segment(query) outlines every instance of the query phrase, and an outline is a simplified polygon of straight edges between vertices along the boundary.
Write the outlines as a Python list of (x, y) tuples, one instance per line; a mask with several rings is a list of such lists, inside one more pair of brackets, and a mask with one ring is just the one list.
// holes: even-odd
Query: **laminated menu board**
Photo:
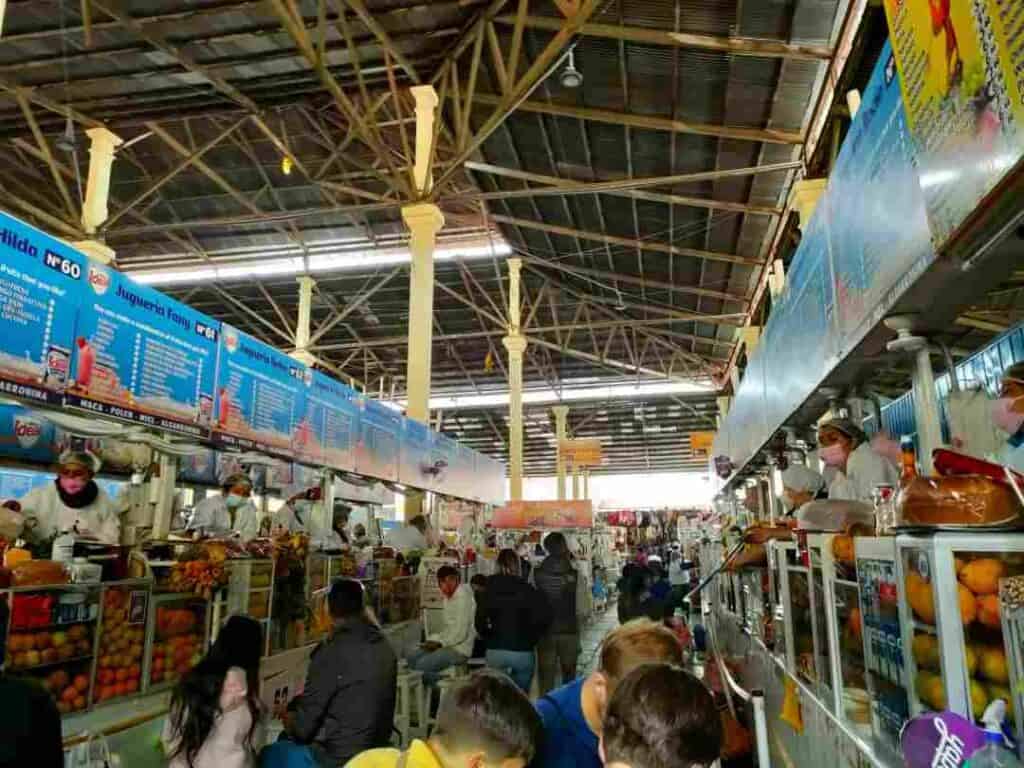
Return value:
[(305, 366), (277, 350), (226, 324), (222, 327), (215, 399), (215, 413), (212, 437), (218, 445), (287, 456), (291, 455), (293, 429), (302, 410), (305, 391), (312, 372)]
[(59, 403), (68, 380), (77, 311), (88, 272), (88, 259), (68, 245), (49, 236), (11, 216), (0, 212), (0, 368), (0, 394), (47, 403)]
[(351, 388), (332, 378), (317, 371), (313, 371), (305, 395), (302, 411), (294, 429), (293, 453), (297, 460), (350, 471), (355, 469), (355, 448), (359, 409), (356, 404), (357, 394)]
[(359, 421), (360, 435), (356, 450), (356, 471), (360, 474), (385, 480), (398, 481), (399, 446), (401, 438), (401, 415), (396, 411), (374, 400), (360, 399), (361, 408)]
[(431, 457), (432, 441), (432, 432), (426, 424), (406, 417), (402, 424), (402, 436), (400, 448), (399, 482), (419, 489), (430, 489), (434, 474), (434, 469)]
[(900, 75), (904, 103), (935, 247), (940, 248), (1004, 176), (1018, 163), (1024, 153), (1024, 12), (1020, 0), (919, 0), (915, 2), (888, 2), (884, 3)]
[(476, 455), (472, 448), (458, 442), (455, 485), (456, 495), (461, 498), (465, 499), (480, 500), (482, 487), (476, 475)]
[(432, 433), (431, 464), (438, 471), (434, 474), (430, 489), (442, 493), (451, 493), (450, 489), (454, 487), (452, 479), (455, 470), (455, 466), (457, 459), (457, 442), (443, 433)]
[(115, 270), (90, 261), (86, 267), (88, 288), (83, 291), (73, 346), (72, 376), (67, 388), (65, 403), (105, 416), (119, 418), (198, 437), (207, 434), (212, 412), (220, 323), (148, 286), (139, 285)]

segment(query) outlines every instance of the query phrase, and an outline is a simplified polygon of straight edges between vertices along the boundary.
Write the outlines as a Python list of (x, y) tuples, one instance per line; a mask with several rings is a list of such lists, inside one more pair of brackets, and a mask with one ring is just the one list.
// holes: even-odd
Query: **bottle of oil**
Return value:
[(900, 445), (901, 451), (901, 468), (900, 483), (901, 487), (905, 487), (914, 479), (918, 476), (914, 443), (912, 437), (904, 435), (901, 439)]

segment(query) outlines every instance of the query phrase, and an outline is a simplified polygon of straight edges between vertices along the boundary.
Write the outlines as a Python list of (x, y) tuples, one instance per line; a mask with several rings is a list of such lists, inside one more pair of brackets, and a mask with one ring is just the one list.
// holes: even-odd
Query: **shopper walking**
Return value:
[(537, 708), (545, 727), (544, 747), (534, 766), (538, 768), (603, 768), (599, 750), (599, 741), (608, 704), (620, 682), (633, 670), (645, 664), (662, 663), (681, 665), (683, 661), (682, 648), (673, 633), (663, 626), (648, 621), (640, 620), (617, 628), (607, 635), (601, 646), (597, 671), (588, 676), (569, 683), (538, 699)]
[(312, 654), (303, 693), (291, 702), (285, 720), (285, 736), (265, 750), (261, 758), (261, 768), (291, 768), (295, 766), (335, 768), (365, 750), (387, 746), (392, 735), (396, 697), (397, 659), (386, 638), (366, 610), (363, 586), (357, 580), (339, 579), (331, 587), (328, 602), (334, 625), (331, 637)]
[[(36, 768), (63, 768), (62, 731), (60, 715), (52, 698), (42, 687), (26, 679), (8, 676), (0, 666), (0, 768), (22, 768), (27, 765)], [(6, 599), (0, 599), (0, 627), (8, 627), (9, 609)], [(7, 631), (0, 631), (0, 662), (5, 656)]]
[(540, 693), (544, 694), (554, 688), (559, 670), (563, 684), (575, 678), (579, 649), (578, 592), (582, 583), (578, 573), (572, 564), (566, 539), (562, 533), (555, 532), (548, 535), (543, 544), (548, 555), (534, 571), (534, 582), (539, 591), (546, 597), (551, 609), (553, 619), (548, 630), (541, 638), (537, 646), (537, 658)]
[(250, 768), (256, 764), (256, 753), (262, 745), (261, 726), (262, 714), (258, 696), (259, 667), (262, 650), (262, 631), (259, 622), (247, 617), (231, 616), (220, 631), (216, 641), (202, 660), (185, 675), (172, 694), (170, 711), (163, 728), (162, 743), (171, 768)]
[(486, 592), (477, 596), (480, 601), (477, 612), (476, 628), (486, 647), (486, 658), (488, 666), (508, 674), (525, 693), (529, 694), (535, 668), (535, 647), (552, 622), (551, 609), (545, 596), (523, 579), (520, 558), (513, 549), (502, 549), (497, 560), (497, 573), (488, 578)]

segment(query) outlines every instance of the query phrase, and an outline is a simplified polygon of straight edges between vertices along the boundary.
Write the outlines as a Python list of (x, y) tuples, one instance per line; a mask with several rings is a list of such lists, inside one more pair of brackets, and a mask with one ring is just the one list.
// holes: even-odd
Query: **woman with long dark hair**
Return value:
[(163, 731), (162, 740), (170, 768), (252, 768), (260, 745), (257, 736), (261, 715), (258, 693), (260, 657), (263, 643), (260, 623), (248, 617), (232, 616), (227, 621), (206, 656), (184, 676), (173, 692), (170, 709)]
[(513, 549), (502, 549), (497, 560), (497, 572), (488, 578), (486, 590), (479, 599), (476, 618), (477, 631), (484, 641), (488, 666), (508, 674), (525, 693), (529, 694), (535, 667), (535, 648), (541, 636), (552, 622), (551, 607), (545, 595), (523, 579), (520, 558)]

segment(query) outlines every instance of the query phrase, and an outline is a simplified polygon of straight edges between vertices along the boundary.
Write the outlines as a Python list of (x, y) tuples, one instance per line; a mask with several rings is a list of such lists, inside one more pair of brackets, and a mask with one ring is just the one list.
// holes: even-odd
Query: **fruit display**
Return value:
[(93, 701), (99, 703), (137, 693), (141, 687), (141, 668), (145, 635), (145, 622), (129, 623), (129, 611), (130, 593), (126, 590), (108, 589), (104, 594), (95, 684), (93, 692)]
[(88, 664), (82, 664), (76, 667), (58, 669), (40, 679), (41, 685), (49, 692), (56, 702), (57, 709), (62, 715), (85, 710), (88, 702), (89, 689)]
[(187, 593), (202, 597), (209, 600), (215, 590), (226, 585), (228, 581), (227, 569), (223, 566), (223, 561), (217, 562), (210, 560), (190, 560), (183, 562), (176, 563), (172, 566), (168, 583), (168, 590), (175, 593)]
[(91, 627), (86, 624), (75, 624), (48, 630), (25, 632), (12, 632), (8, 637), (6, 665), (8, 669), (16, 671), (30, 671), (34, 669), (91, 657), (93, 649)]
[(180, 602), (175, 605), (157, 606), (155, 613), (155, 631), (149, 670), (150, 686), (174, 683), (200, 659), (204, 650), (204, 638), (205, 626), (204, 615), (205, 605), (192, 600), (188, 603)]

